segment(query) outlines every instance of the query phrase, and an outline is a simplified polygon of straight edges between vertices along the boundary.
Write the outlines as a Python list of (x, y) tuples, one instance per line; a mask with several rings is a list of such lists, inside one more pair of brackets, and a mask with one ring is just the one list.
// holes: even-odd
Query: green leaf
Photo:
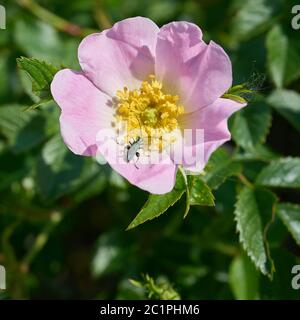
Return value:
[(237, 5), (236, 12), (232, 13), (235, 14), (230, 27), (231, 34), (237, 41), (242, 40), (246, 40), (264, 31), (272, 24), (273, 20), (276, 16), (280, 14), (281, 4), (281, 0), (252, 0), (250, 1), (244, 1), (234, 2), (238, 4)]
[(176, 183), (173, 190), (170, 192), (162, 195), (158, 195), (150, 194), (149, 198), (141, 210), (138, 214), (130, 224), (127, 229), (128, 230), (132, 229), (145, 222), (152, 219), (156, 218), (165, 212), (168, 208), (176, 203), (182, 196), (186, 189), (186, 184), (182, 172), (178, 171), (176, 179)]
[(100, 195), (107, 185), (107, 179), (104, 167), (100, 165), (91, 159), (85, 159), (84, 167), (78, 181), (78, 184), (76, 184), (76, 188), (72, 195), (72, 199), (78, 203), (95, 196)]
[(52, 97), (50, 90), (50, 86), (54, 76), (59, 70), (58, 68), (48, 63), (32, 58), (28, 58), (22, 57), (17, 59), (17, 64), (20, 69), (25, 71), (29, 76), (32, 82), (32, 89), (35, 94), (39, 97), (45, 99), (51, 99)]
[(290, 30), (279, 25), (275, 25), (272, 29), (268, 34), (266, 39), (266, 43), (268, 54), (268, 65), (269, 71), (274, 82), (276, 86), (280, 88), (284, 86), (289, 84), (300, 77), (300, 48), (299, 35), (296, 31)]
[(283, 222), (284, 224), (292, 235), (298, 245), (300, 246), (300, 206), (296, 204), (286, 203), (281, 203), (276, 206), (276, 212), (277, 214)]
[(85, 159), (82, 157), (75, 155), (68, 150), (61, 139), (60, 135), (56, 135), (45, 144), (40, 157), (37, 163), (36, 174), (37, 186), (43, 197), (47, 200), (54, 200), (64, 195), (72, 192), (77, 187), (80, 180), (80, 176), (82, 172)]
[(210, 206), (214, 206), (214, 197), (210, 189), (207, 184), (203, 181), (199, 175), (198, 176), (190, 175), (189, 177), (188, 175), (189, 196), (189, 201), (190, 205)]
[(23, 107), (16, 105), (6, 105), (1, 107), (0, 108), (0, 132), (6, 137), (11, 148), (14, 152), (18, 153), (26, 151), (37, 145), (43, 141), (49, 134), (48, 129), (46, 125), (47, 119), (41, 114), (35, 112), (29, 113), (25, 113), (22, 111)]
[(276, 90), (268, 97), (267, 102), (280, 114), (288, 121), (289, 121), (294, 128), (300, 131), (300, 95), (296, 91), (288, 90)]
[(109, 273), (122, 271), (123, 269), (124, 260), (127, 261), (133, 254), (132, 250), (134, 250), (123, 233), (114, 230), (114, 231), (107, 232), (101, 235), (97, 241), (91, 265), (91, 272), (94, 277), (99, 277)]
[(229, 177), (235, 175), (241, 171), (242, 167), (238, 162), (234, 162), (233, 160), (225, 150), (220, 148), (214, 152), (210, 158), (205, 168), (205, 173), (203, 177), (204, 180), (211, 189), (216, 189)]
[(270, 187), (274, 187), (299, 188), (300, 186), (300, 158), (293, 158), (289, 157), (287, 158), (283, 158), (273, 161), (266, 167), (260, 172), (256, 180), (256, 184)]
[(238, 196), (235, 211), (235, 219), (237, 223), (237, 229), (239, 233), (239, 238), (242, 245), (247, 254), (258, 269), (264, 274), (272, 278), (273, 268), (273, 263), (270, 257), (266, 236), (269, 225), (273, 218), (274, 205), (276, 201), (276, 196), (268, 190), (244, 187)]
[(256, 160), (260, 161), (264, 161), (268, 162), (275, 159), (281, 157), (277, 154), (266, 145), (258, 145), (254, 148), (256, 149), (243, 150), (239, 150), (234, 156), (234, 160), (239, 161), (256, 161)]
[(36, 109), (41, 106), (53, 101), (52, 99), (43, 99), (38, 102), (33, 104), (28, 107), (24, 108), (23, 112), (24, 111), (31, 111)]
[(258, 298), (259, 280), (259, 274), (250, 260), (244, 253), (234, 258), (230, 266), (229, 273), (229, 284), (236, 299), (243, 300), (253, 300)]
[(271, 123), (272, 118), (271, 111), (269, 107), (265, 102), (261, 101), (255, 101), (247, 107), (243, 109), (234, 116), (233, 124), (231, 128), (232, 137), (237, 144), (245, 149), (249, 149), (253, 148), (258, 145), (263, 143), (266, 139)]
[(67, 37), (56, 30), (49, 24), (36, 19), (26, 19), (19, 17), (15, 22), (15, 41), (19, 48), (29, 57), (34, 57), (40, 60), (44, 60), (54, 64), (65, 65), (77, 69), (78, 65), (77, 50), (80, 39), (76, 39), (71, 37)]

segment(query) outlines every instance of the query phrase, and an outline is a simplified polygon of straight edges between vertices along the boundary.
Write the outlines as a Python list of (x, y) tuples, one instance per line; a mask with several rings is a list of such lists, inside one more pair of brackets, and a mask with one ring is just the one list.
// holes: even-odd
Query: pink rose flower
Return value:
[[(203, 41), (201, 29), (194, 24), (186, 22), (172, 22), (160, 28), (148, 18), (136, 17), (118, 22), (110, 29), (87, 36), (81, 43), (78, 51), (79, 61), (82, 68), (81, 72), (65, 69), (58, 72), (54, 78), (51, 87), (52, 95), (61, 109), (60, 124), (63, 140), (72, 152), (79, 155), (94, 156), (99, 152), (113, 168), (131, 183), (154, 194), (168, 193), (174, 187), (178, 165), (182, 165), (184, 169), (194, 172), (201, 172), (213, 151), (231, 138), (227, 125), (227, 119), (236, 111), (246, 105), (221, 97), (232, 86), (232, 69), (230, 59), (221, 47), (212, 41), (208, 45)], [(125, 124), (127, 128), (122, 149), (125, 154), (118, 162), (110, 150), (120, 147), (118, 140), (119, 123)], [(185, 141), (182, 132), (186, 129), (203, 132), (201, 141)], [(162, 155), (158, 163), (146, 163), (147, 153), (155, 150)], [(181, 164), (174, 160), (182, 151), (186, 151)], [(107, 129), (111, 129), (111, 134), (106, 135)], [(134, 158), (129, 154), (129, 150), (135, 154)], [(130, 140), (134, 147), (130, 146)]]

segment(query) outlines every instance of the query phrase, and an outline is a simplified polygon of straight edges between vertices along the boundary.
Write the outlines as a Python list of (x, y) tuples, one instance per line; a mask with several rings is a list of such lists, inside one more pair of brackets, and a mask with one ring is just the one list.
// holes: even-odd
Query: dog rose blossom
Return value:
[[(110, 29), (87, 36), (79, 45), (78, 56), (82, 71), (62, 70), (57, 73), (51, 85), (51, 91), (54, 99), (61, 108), (60, 124), (62, 137), (69, 149), (76, 154), (95, 157), (100, 153), (113, 168), (131, 183), (154, 194), (168, 193), (174, 187), (178, 165), (191, 172), (201, 172), (213, 151), (231, 138), (227, 125), (228, 118), (246, 104), (221, 97), (232, 86), (232, 69), (230, 59), (221, 47), (212, 41), (208, 45), (203, 41), (201, 29), (194, 24), (186, 22), (172, 22), (160, 28), (148, 18), (136, 17), (118, 22)], [(154, 163), (146, 161), (153, 150), (162, 156)], [(120, 141), (120, 124), (126, 125), (126, 133), (122, 135), (123, 145)], [(192, 132), (192, 139), (185, 139), (183, 132), (188, 129)], [(117, 155), (110, 151), (119, 149), (123, 150), (123, 156)], [(198, 130), (202, 131), (201, 139), (194, 139)]]

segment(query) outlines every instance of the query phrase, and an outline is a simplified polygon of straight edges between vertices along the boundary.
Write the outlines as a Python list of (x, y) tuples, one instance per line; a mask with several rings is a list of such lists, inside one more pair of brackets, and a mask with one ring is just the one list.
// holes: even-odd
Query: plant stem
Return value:
[(248, 187), (252, 188), (253, 186), (253, 184), (241, 173), (237, 175), (239, 179), (242, 183)]
[(22, 7), (26, 8), (28, 10), (36, 16), (47, 23), (53, 26), (60, 31), (65, 32), (73, 36), (84, 37), (92, 33), (97, 32), (97, 30), (87, 28), (83, 28), (60, 17), (46, 9), (41, 6), (34, 1), (36, 0), (16, 0), (18, 4)]
[(183, 168), (181, 167), (183, 166), (178, 166), (178, 169), (181, 173), (183, 177), (185, 183), (186, 191), (186, 208), (184, 214), (184, 218), (186, 218), (186, 216), (187, 216), (190, 209), (190, 193), (188, 183), (187, 177), (185, 172)]
[(51, 214), (51, 221), (45, 227), (43, 231), (39, 234), (38, 234), (32, 247), (27, 254), (23, 260), (21, 264), (20, 268), (23, 273), (27, 273), (30, 265), (33, 260), (36, 256), (43, 248), (47, 242), (50, 235), (52, 231), (56, 226), (62, 219), (62, 214), (56, 211)]

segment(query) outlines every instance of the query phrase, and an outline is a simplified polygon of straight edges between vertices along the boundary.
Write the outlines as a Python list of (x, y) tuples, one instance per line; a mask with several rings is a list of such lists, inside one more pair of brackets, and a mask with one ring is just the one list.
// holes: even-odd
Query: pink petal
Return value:
[(113, 109), (109, 106), (111, 98), (98, 89), (81, 73), (65, 69), (58, 72), (55, 76), (51, 85), (51, 91), (54, 99), (61, 108), (60, 124), (61, 128), (61, 133), (64, 141), (71, 151), (76, 154), (90, 156), (96, 155), (97, 148), (96, 143), (96, 137), (98, 132), (102, 128), (110, 127), (113, 119)]
[(231, 87), (232, 81), (232, 71), (230, 59), (221, 47), (211, 41), (207, 46), (202, 40), (202, 34), (200, 30), (196, 25), (185, 22), (174, 22), (162, 27), (158, 36), (156, 54), (156, 61), (155, 68), (157, 77), (162, 81), (166, 89), (172, 93), (176, 93), (180, 96), (181, 101), (187, 112), (191, 112), (212, 103), (226, 92)]
[(107, 37), (117, 40), (126, 42), (128, 44), (138, 49), (138, 48), (147, 47), (154, 58), (157, 40), (157, 36), (159, 29), (157, 25), (151, 20), (147, 18), (141, 17), (135, 17), (133, 18), (129, 18), (116, 23), (114, 25), (112, 28), (107, 30), (106, 33)]
[(165, 156), (160, 163), (154, 164), (144, 164), (148, 161), (143, 162), (142, 156), (136, 164), (133, 159), (130, 163), (125, 162), (123, 155), (120, 153), (120, 149), (124, 148), (118, 144), (113, 131), (109, 130), (103, 130), (99, 132), (97, 142), (99, 152), (105, 159), (113, 169), (125, 178), (132, 184), (140, 188), (153, 194), (163, 194), (171, 191), (175, 185), (177, 166), (173, 164), (169, 157)]
[(159, 29), (151, 20), (139, 17), (124, 20), (114, 25), (112, 29), (108, 29), (101, 33), (97, 33), (87, 36), (81, 43), (78, 51), (79, 61), (82, 68), (88, 77), (97, 87), (111, 96), (115, 96), (116, 92), (126, 86), (131, 90), (137, 88), (143, 80), (147, 79), (148, 75), (154, 73), (154, 48), (156, 45), (156, 40)]
[[(204, 129), (211, 134), (206, 136), (213, 139), (212, 135), (214, 134), (218, 135), (218, 128), (221, 123), (227, 124), (227, 121), (233, 113), (237, 111), (246, 106), (246, 103), (240, 103), (230, 99), (218, 98), (211, 104), (206, 106), (206, 107), (192, 113), (188, 113), (182, 116), (179, 121), (182, 128), (199, 128)], [(207, 141), (207, 138), (204, 140)]]
[[(190, 158), (185, 158), (186, 161), (183, 165), (191, 171), (195, 171), (199, 172), (202, 170), (209, 159), (210, 155), (219, 147), (231, 138), (227, 123), (230, 116), (235, 112), (246, 106), (246, 104), (239, 103), (229, 99), (219, 98), (213, 103), (195, 112), (182, 116), (180, 120), (181, 129), (193, 129), (194, 132), (198, 129), (203, 129), (203, 142), (194, 141), (188, 145), (185, 145), (185, 154), (190, 155)], [(198, 160), (194, 156), (196, 153), (201, 155)], [(180, 152), (179, 147), (177, 152)]]
[(125, 178), (132, 184), (150, 193), (155, 194), (164, 194), (170, 192), (173, 188), (175, 184), (177, 167), (173, 164), (162, 164), (144, 165), (140, 165), (138, 170), (134, 165), (130, 164), (121, 164), (117, 165), (111, 165), (113, 169), (123, 176)]
[(192, 57), (196, 55), (201, 48), (202, 44), (202, 33), (198, 26), (194, 24), (185, 22), (172, 22), (162, 27), (158, 35), (156, 52), (155, 71), (157, 78), (163, 83), (165, 88), (172, 93), (178, 93), (178, 77), (182, 72), (183, 64)]

